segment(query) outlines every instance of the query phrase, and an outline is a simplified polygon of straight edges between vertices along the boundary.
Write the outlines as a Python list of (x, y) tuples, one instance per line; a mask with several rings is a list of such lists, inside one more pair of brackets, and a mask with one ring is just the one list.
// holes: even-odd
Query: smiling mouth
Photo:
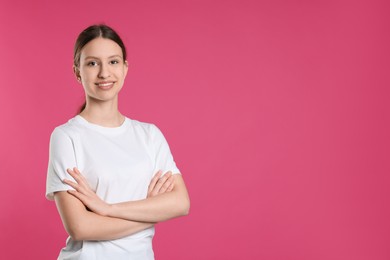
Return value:
[(95, 83), (95, 86), (96, 84), (99, 88), (104, 89), (109, 89), (113, 86), (115, 82), (101, 82), (99, 83)]

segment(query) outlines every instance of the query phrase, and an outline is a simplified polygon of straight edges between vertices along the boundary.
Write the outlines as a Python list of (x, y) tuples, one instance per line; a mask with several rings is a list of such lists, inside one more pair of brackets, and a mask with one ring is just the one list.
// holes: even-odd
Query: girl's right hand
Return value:
[(162, 176), (162, 172), (163, 171), (159, 170), (152, 179), (148, 187), (148, 193), (147, 197), (149, 198), (152, 197), (168, 192), (172, 191), (174, 187), (174, 179), (172, 173), (170, 171), (166, 173)]

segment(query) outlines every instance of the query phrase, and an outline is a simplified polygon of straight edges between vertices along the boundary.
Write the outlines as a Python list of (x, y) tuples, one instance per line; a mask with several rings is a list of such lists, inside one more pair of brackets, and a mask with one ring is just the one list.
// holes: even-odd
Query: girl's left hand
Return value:
[(103, 216), (107, 216), (111, 206), (107, 203), (98, 197), (94, 191), (90, 188), (85, 178), (76, 167), (72, 169), (67, 169), (67, 172), (73, 177), (76, 182), (70, 180), (64, 179), (63, 182), (69, 185), (76, 190), (68, 190), (68, 194), (69, 193), (77, 198), (90, 210), (98, 214)]

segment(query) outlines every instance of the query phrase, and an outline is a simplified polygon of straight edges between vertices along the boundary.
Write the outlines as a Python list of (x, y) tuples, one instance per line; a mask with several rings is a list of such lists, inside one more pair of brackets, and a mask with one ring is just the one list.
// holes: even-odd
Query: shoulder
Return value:
[(148, 135), (154, 134), (157, 131), (159, 131), (158, 127), (155, 124), (151, 123), (143, 122), (136, 120), (127, 118), (129, 119), (130, 124), (129, 124), (135, 131), (142, 132)]
[(71, 118), (68, 122), (65, 123), (54, 128), (51, 135), (52, 140), (54, 137), (55, 139), (59, 138), (63, 138), (67, 137), (71, 139), (73, 139), (73, 137), (79, 133), (80, 133), (81, 129), (77, 124), (75, 121), (75, 118)]
[(148, 143), (150, 143), (154, 144), (159, 143), (165, 140), (163, 133), (161, 131), (155, 124), (151, 123), (142, 122), (137, 120), (130, 119), (130, 124), (134, 131), (138, 136), (138, 137), (145, 138), (145, 141), (146, 139)]

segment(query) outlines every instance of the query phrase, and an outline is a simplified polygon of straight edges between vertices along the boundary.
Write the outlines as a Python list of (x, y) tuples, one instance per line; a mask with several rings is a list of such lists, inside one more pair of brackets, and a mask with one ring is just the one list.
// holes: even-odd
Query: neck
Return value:
[(124, 120), (124, 116), (119, 112), (118, 107), (118, 101), (108, 102), (94, 102), (87, 99), (86, 106), (84, 110), (79, 114), (89, 122), (95, 124), (106, 127), (116, 127), (121, 126)]

